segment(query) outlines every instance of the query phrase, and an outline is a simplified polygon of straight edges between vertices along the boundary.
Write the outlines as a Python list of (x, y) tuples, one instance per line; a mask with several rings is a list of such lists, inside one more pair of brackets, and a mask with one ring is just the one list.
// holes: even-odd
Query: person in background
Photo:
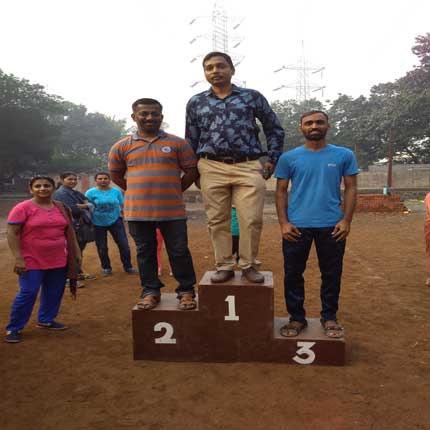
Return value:
[[(158, 272), (158, 276), (161, 276), (163, 271), (162, 268), (162, 260), (161, 253), (163, 246), (163, 244), (164, 240), (161, 232), (159, 228), (156, 229), (157, 245), (157, 252)], [(172, 276), (173, 274), (171, 269), (169, 266), (169, 275)]]
[(67, 329), (65, 325), (55, 320), (59, 312), (67, 278), (69, 277), (72, 295), (76, 294), (75, 286), (81, 255), (74, 231), (70, 211), (61, 202), (55, 202), (52, 198), (55, 188), (55, 183), (53, 179), (47, 176), (36, 176), (31, 179), (29, 185), (32, 198), (17, 204), (10, 212), (8, 217), (7, 236), (8, 244), (15, 259), (13, 271), (18, 275), (19, 291), (13, 303), (9, 323), (6, 328), (6, 334), (5, 341), (9, 343), (17, 343), (21, 341), (21, 332), (29, 320), (39, 291), (41, 289), (37, 328), (55, 330), (59, 331)]
[[(232, 246), (232, 254), (238, 264), (240, 257), (239, 252), (240, 252), (239, 248), (240, 236), (239, 221), (238, 223), (236, 207), (232, 205), (231, 218), (231, 224)], [(258, 267), (261, 265), (261, 261), (255, 258), (254, 259), (253, 266)]]
[[(86, 239), (79, 234), (79, 228), (81, 223), (91, 223), (91, 211), (94, 207), (83, 194), (78, 191), (74, 190), (78, 181), (78, 177), (76, 173), (68, 171), (60, 174), (60, 181), (59, 186), (55, 192), (53, 198), (69, 207), (72, 212), (73, 224), (76, 234), (79, 246), (82, 254), (88, 242)], [(84, 286), (83, 281), (96, 279), (96, 276), (88, 273), (84, 273), (80, 267), (79, 272), (79, 281), (78, 288)]]
[(425, 204), (426, 212), (424, 230), (425, 239), (426, 261), (426, 274), (427, 272), (426, 286), (430, 287), (430, 193), (426, 193), (428, 194), (425, 197)]
[(95, 241), (102, 268), (101, 272), (102, 276), (108, 276), (112, 274), (112, 267), (108, 252), (108, 246), (107, 233), (110, 233), (118, 248), (120, 253), (120, 257), (125, 273), (134, 274), (138, 272), (132, 267), (130, 250), (127, 235), (122, 216), (122, 210), (124, 201), (122, 192), (117, 188), (111, 186), (111, 178), (109, 173), (105, 172), (97, 172), (95, 178), (96, 186), (86, 191), (85, 196), (94, 206), (91, 216), (92, 222), (95, 228)]
[(239, 261), (239, 243), (240, 237), (238, 219), (237, 221), (237, 216), (236, 207), (232, 205), (231, 216), (231, 224), (232, 246), (232, 254), (238, 264)]

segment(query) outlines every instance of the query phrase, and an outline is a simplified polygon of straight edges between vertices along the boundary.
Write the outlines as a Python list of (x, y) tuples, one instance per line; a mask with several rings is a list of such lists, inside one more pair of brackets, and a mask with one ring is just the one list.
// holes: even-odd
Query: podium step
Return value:
[(345, 340), (328, 338), (324, 334), (318, 319), (309, 319), (307, 328), (294, 338), (284, 338), (279, 333), (280, 327), (288, 322), (287, 318), (274, 317), (273, 298), (273, 278), (271, 272), (263, 272), (265, 279), (264, 284), (253, 284), (242, 278), (240, 272), (236, 272), (235, 277), (225, 284), (211, 284), (210, 279), (211, 272), (206, 272), (199, 285), (199, 293), (196, 298), (198, 305), (196, 310), (182, 311), (177, 308), (178, 301), (175, 294), (162, 294), (160, 304), (154, 309), (149, 311), (138, 309), (136, 305), (132, 311), (134, 359), (139, 360), (226, 362), (248, 361), (279, 362), (291, 364), (312, 364), (345, 365)]

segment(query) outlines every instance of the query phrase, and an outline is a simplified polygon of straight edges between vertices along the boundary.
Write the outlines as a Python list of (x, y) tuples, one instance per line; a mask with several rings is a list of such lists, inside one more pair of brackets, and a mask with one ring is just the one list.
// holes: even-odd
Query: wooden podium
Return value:
[(279, 362), (293, 364), (345, 365), (345, 338), (333, 339), (325, 336), (318, 319), (308, 319), (308, 327), (295, 338), (284, 338), (279, 333), (280, 327), (288, 322), (287, 318), (274, 317), (274, 296), (272, 272), (262, 272), (265, 278), (264, 284), (252, 284), (241, 276), (241, 272), (235, 272), (235, 277), (223, 284), (213, 284), (210, 280), (211, 272), (206, 272), (199, 284), (197, 297), (198, 307), (191, 311), (182, 311), (177, 308), (176, 294), (162, 294), (160, 304), (153, 310), (139, 310), (136, 305), (132, 311), (132, 319), (134, 354), (134, 360), (189, 361), (218, 362)]

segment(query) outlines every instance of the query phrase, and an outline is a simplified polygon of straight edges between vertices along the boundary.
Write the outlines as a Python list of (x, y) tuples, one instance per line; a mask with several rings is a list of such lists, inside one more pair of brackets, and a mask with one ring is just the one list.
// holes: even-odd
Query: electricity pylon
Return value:
[(304, 44), (302, 40), (302, 53), (297, 64), (293, 64), (286, 66), (284, 65), (280, 68), (274, 71), (274, 73), (278, 73), (284, 70), (296, 72), (296, 82), (294, 83), (284, 84), (272, 90), (274, 91), (278, 91), (282, 89), (295, 89), (296, 93), (296, 100), (300, 102), (307, 100), (311, 98), (311, 93), (317, 92), (321, 91), (321, 95), (323, 98), (325, 86), (312, 82), (310, 76), (313, 75), (320, 74), (320, 80), (322, 80), (323, 74), (325, 67), (312, 67), (308, 66), (304, 51)]
[[(230, 19), (222, 3), (218, 1), (214, 5), (211, 16), (202, 16), (194, 17), (189, 23), (189, 25), (193, 25), (198, 20), (202, 18), (211, 19), (212, 30), (210, 34), (207, 33), (194, 36), (189, 42), (189, 44), (194, 44), (199, 38), (211, 40), (212, 50), (226, 53), (231, 56), (233, 63), (235, 67), (243, 61), (244, 56), (230, 50), (230, 44), (234, 50), (243, 42), (244, 37), (232, 34), (242, 23), (244, 19), (241, 20), (231, 27), (230, 26)], [(198, 59), (203, 57), (203, 54), (196, 54), (189, 62), (193, 63)], [(240, 85), (245, 87), (245, 82), (235, 78), (234, 81)], [(205, 80), (199, 80), (190, 85), (192, 88)]]

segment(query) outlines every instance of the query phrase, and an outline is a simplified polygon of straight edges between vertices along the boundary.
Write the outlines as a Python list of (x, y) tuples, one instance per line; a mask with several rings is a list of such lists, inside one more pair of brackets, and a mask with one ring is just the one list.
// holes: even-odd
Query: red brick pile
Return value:
[(406, 207), (400, 199), (400, 195), (392, 194), (394, 195), (372, 194), (359, 194), (357, 197), (357, 201), (356, 212), (402, 212), (407, 211)]

